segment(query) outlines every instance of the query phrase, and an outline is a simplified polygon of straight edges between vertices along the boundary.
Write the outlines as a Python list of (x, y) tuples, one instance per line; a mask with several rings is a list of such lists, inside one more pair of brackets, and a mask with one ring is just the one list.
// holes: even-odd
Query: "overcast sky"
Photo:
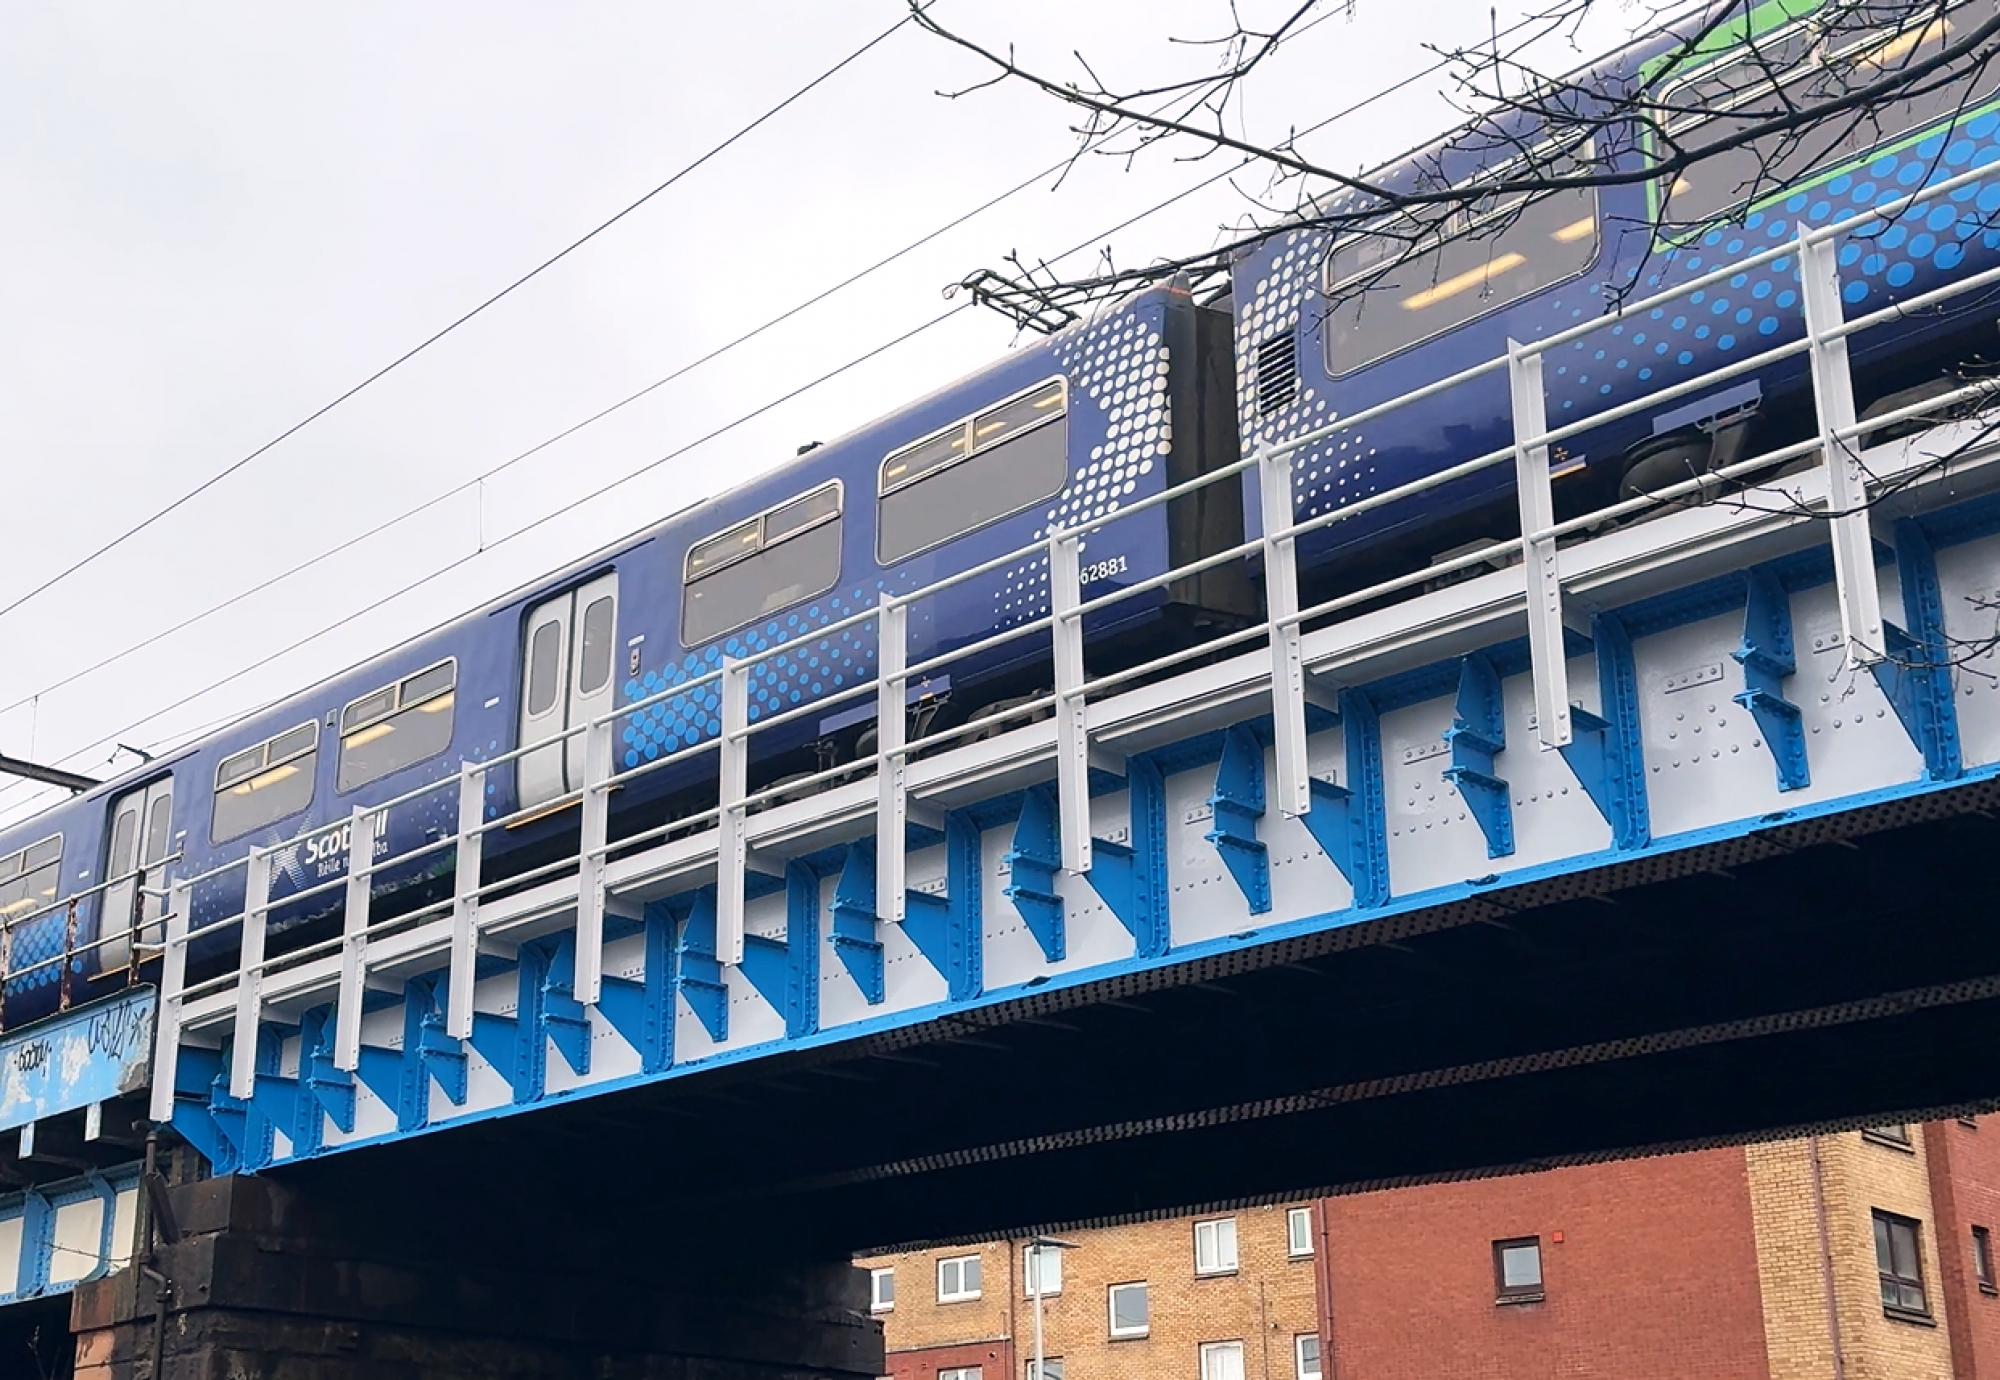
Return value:
[[(744, 0), (736, 5), (476, 2), (168, 5), (13, 3), (0, 56), (0, 322), (0, 476), (6, 478), (0, 604), (253, 450), (569, 242), (895, 22), (902, 0)], [(0, 620), (0, 751), (101, 771), (113, 739), (159, 745), (303, 685), (969, 371), (1015, 343), (1006, 321), (971, 310), (538, 528), (535, 519), (680, 448), (945, 311), (944, 285), (1015, 250), (1050, 259), (1222, 169), (1221, 163), (1089, 160), (1057, 188), (1049, 176), (853, 287), (469, 491), (166, 640), (32, 700), (43, 688), (493, 467), (1051, 166), (1073, 147), (1067, 112), (1018, 87), (947, 102), (934, 92), (984, 73), (908, 25), (810, 95), (478, 319), (110, 554)], [(1485, 0), (1356, 0), (1290, 46), (1247, 94), (1250, 134), (1308, 125), (1434, 61), (1422, 44), (1477, 41), (1490, 26)], [(1219, 31), (1224, 0), (937, 0), (941, 18), (1055, 69), (1078, 47), (1112, 80), (1147, 78), (1202, 57), (1165, 39)], [(1310, 144), (1316, 158), (1359, 169), (1445, 128), (1441, 75), (1336, 124)], [(1121, 264), (1207, 246), (1246, 205), (1226, 181), (1110, 238)], [(416, 589), (252, 671), (242, 669), (417, 581)], [(1292, 7), (1245, 0), (1248, 15)], [(0, 789), (0, 813), (28, 800)]]

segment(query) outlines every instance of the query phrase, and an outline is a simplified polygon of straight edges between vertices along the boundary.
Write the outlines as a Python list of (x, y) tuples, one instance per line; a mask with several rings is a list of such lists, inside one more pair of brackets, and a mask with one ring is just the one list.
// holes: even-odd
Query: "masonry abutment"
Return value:
[(153, 1261), (169, 1283), (164, 1327), (156, 1329), (158, 1285), (136, 1266), (79, 1287), (72, 1298), (77, 1380), (419, 1380), (540, 1380), (858, 1380), (883, 1374), (882, 1331), (868, 1315), (867, 1279), (844, 1259), (795, 1257), (767, 1233), (736, 1242), (705, 1228), (678, 1240), (639, 1213), (617, 1219), (585, 1205), (572, 1217), (546, 1210), (557, 1186), (524, 1171), (518, 1192), (544, 1200), (539, 1208), (516, 1214), (510, 1205), (440, 1203), (427, 1213), (405, 1198), (395, 1205), (359, 1200), (344, 1183), (295, 1185), (241, 1175), (199, 1181), (169, 1191), (180, 1239), (160, 1244)]

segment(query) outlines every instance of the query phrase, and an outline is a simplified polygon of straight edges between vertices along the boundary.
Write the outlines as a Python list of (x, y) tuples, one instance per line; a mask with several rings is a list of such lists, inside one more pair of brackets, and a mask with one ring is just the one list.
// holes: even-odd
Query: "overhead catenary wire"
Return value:
[[(445, 564), (274, 651), (58, 758), (65, 763), (122, 737), (381, 608), (491, 551), (717, 438), (867, 361), (924, 333), (966, 310), (971, 303), (963, 303), (668, 453)], [(1073, 154), (879, 261), (669, 375), (586, 418), (494, 468), (492, 474), (513, 465), (847, 287), (1073, 162)], [(453, 490), (346, 541), (310, 561), (274, 577), (56, 684), (66, 684), (252, 595), (484, 481), (490, 474), (473, 477)], [(1104, 239), (1226, 180), (1253, 160), (1246, 157), (1088, 237), (1046, 260), (1052, 266), (1096, 246)], [(1314, 134), (1449, 67), (1451, 59), (1439, 59), (1297, 131), (1300, 138)], [(282, 696), (226, 718), (247, 717), (289, 696)], [(0, 787), (0, 801), (22, 786)], [(1510, 33), (1530, 21), (1522, 20), (1502, 33)]]
[[(1021, 179), (1012, 186), (718, 346), (492, 466), (211, 605), (0, 706), (1, 715), (121, 661), (460, 496), (750, 342), (863, 281), (1070, 166), (1073, 153)], [(1402, 91), (1450, 65), (1448, 57), (1432, 63), (1299, 131), (1299, 137), (1314, 134), (1335, 122)], [(1092, 236), (1092, 244), (1225, 179), (1244, 165), (1239, 162)], [(1334, 15), (1331, 11), (1301, 28), (1298, 37)], [(1531, 22), (1523, 19), (1502, 32), (1503, 37)], [(1081, 245), (1049, 261), (1059, 262), (1086, 246)]]
[(287, 428), (55, 572), (0, 607), (0, 616), (13, 612), (221, 483), (491, 308), (720, 155), (888, 39), (911, 20), (907, 14), (637, 198), (506, 285)]

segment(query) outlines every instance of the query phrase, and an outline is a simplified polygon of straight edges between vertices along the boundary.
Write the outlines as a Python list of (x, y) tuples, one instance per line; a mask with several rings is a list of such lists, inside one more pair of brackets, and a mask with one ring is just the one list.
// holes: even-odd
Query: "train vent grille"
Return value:
[(1296, 332), (1288, 329), (1266, 339), (1256, 347), (1257, 378), (1256, 391), (1259, 416), (1270, 416), (1288, 406), (1298, 394), (1299, 384)]

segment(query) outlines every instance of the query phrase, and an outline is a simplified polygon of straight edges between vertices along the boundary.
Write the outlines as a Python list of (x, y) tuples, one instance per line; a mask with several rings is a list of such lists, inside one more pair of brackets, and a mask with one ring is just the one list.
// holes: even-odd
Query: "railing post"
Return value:
[(1827, 470), (1829, 522), (1835, 577), (1848, 665), (1856, 668), (1882, 662), (1886, 654), (1879, 585), (1876, 577), (1865, 473), (1859, 459), (1861, 439), (1842, 440), (1838, 434), (1857, 420), (1847, 336), (1828, 336), (1842, 325), (1845, 316), (1835, 240), (1802, 227), (1799, 237), (1801, 295), (1810, 347), (1810, 367), (1822, 459)]
[(352, 1073), (359, 1065), (360, 1029), (364, 991), (366, 933), (369, 926), (373, 879), (367, 870), (372, 866), (378, 817), (366, 808), (357, 805), (352, 812), (349, 828), (348, 867), (344, 898), (343, 933), (335, 1021), (334, 1059), (336, 1068)]
[(1300, 610), (1295, 538), (1285, 534), (1296, 520), (1290, 453), (1279, 453), (1267, 442), (1259, 446), (1257, 466), (1270, 655), (1277, 789), (1275, 802), (1283, 815), (1300, 818), (1311, 811), (1306, 722), (1305, 677), (1302, 656), (1302, 630), (1295, 618)]
[(748, 864), (747, 821), (743, 801), (747, 793), (749, 746), (748, 694), (750, 667), (740, 661), (725, 659), (721, 671), (721, 702), (720, 779), (718, 801), (716, 960), (725, 965), (740, 965), (743, 959), (745, 924), (745, 872)]
[(477, 946), (477, 929), (483, 853), (484, 789), (487, 767), (478, 763), (465, 763), (460, 774), (457, 819), (458, 824), (448, 976), (446, 1033), (455, 1039), (469, 1039), (472, 1032)]
[(1081, 604), (1080, 539), (1075, 533), (1057, 530), (1048, 534), (1049, 575), (1057, 747), (1058, 820), (1061, 866), (1074, 876), (1087, 872), (1091, 866), (1088, 724), (1084, 694), (1083, 629), (1077, 610)]
[(177, 881), (170, 887), (169, 912), (166, 918), (158, 1001), (156, 1009), (155, 1051), (151, 1073), (150, 1119), (161, 1124), (172, 1121), (181, 1024), (192, 887), (187, 881)]
[(573, 981), (573, 999), (586, 1005), (595, 1005), (600, 997), (603, 961), (604, 900), (603, 873), (607, 840), (613, 749), (612, 723), (607, 719), (590, 722), (584, 730), (583, 779), (580, 821), (576, 939)]
[(241, 922), (232, 1054), (229, 1075), (230, 1096), (240, 1099), (248, 1099), (254, 1091), (258, 1032), (261, 1021), (261, 995), (271, 872), (271, 850), (253, 847), (247, 857), (244, 905)]
[(884, 593), (878, 611), (877, 751), (876, 914), (881, 921), (902, 922), (906, 909), (907, 760), (903, 752), (907, 739), (906, 683), (908, 606), (901, 599)]
[(1569, 698), (1560, 573), (1556, 538), (1543, 535), (1555, 523), (1549, 453), (1545, 440), (1548, 430), (1541, 355), (1509, 339), (1508, 363), (1527, 616), (1538, 742), (1545, 750), (1569, 746), (1573, 737)]

